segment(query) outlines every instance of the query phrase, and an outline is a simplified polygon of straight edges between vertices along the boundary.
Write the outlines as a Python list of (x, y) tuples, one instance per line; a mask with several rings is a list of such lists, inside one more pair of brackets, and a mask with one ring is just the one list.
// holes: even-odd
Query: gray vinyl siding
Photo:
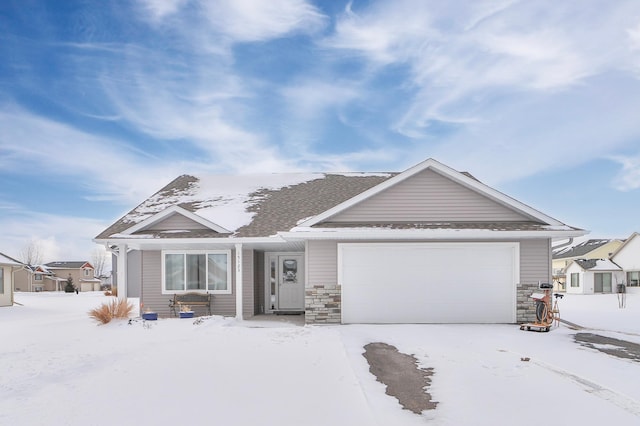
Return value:
[(203, 225), (188, 218), (180, 214), (173, 214), (161, 221), (153, 225), (148, 228), (150, 230), (186, 230), (209, 229)]
[(254, 314), (254, 251), (247, 249), (242, 251), (243, 257), (243, 310), (243, 318), (251, 318)]
[(328, 219), (331, 222), (387, 222), (391, 221), (406, 222), (416, 221), (423, 222), (450, 222), (507, 221), (521, 221), (529, 219), (506, 207), (431, 170), (425, 170), (371, 197)]
[[(142, 287), (141, 302), (144, 306), (156, 312), (163, 317), (167, 317), (171, 315), (169, 307), (169, 302), (173, 296), (169, 294), (162, 294), (162, 266), (161, 251), (141, 251), (142, 277)], [(232, 294), (214, 294), (211, 310), (214, 315), (231, 316), (235, 316), (236, 312), (235, 307), (235, 270), (235, 257), (233, 250), (231, 256), (232, 290)], [(248, 296), (245, 290), (245, 296), (248, 300), (253, 297), (253, 292), (251, 289)], [(245, 288), (252, 287), (253, 283), (247, 284), (245, 278)], [(202, 310), (196, 312), (196, 314), (204, 314), (202, 308), (194, 308)], [(250, 272), (248, 279), (250, 283), (253, 272)], [(244, 303), (245, 309), (249, 309)], [(250, 261), (249, 268), (252, 268)], [(247, 312), (253, 312), (252, 309)], [(251, 300), (250, 305), (254, 302)]]
[(310, 240), (307, 245), (307, 278), (306, 287), (311, 288), (315, 285), (334, 286), (337, 284), (337, 241), (318, 241)]
[[(551, 276), (551, 248), (549, 239), (526, 239), (518, 241), (520, 245), (520, 282), (528, 284), (544, 281), (550, 282)], [(337, 241), (309, 241), (307, 246), (308, 252), (308, 275), (307, 288), (316, 285), (337, 285), (337, 259)], [(357, 241), (339, 241), (344, 243)], [(434, 241), (421, 241), (425, 242), (436, 242)], [(487, 242), (498, 242), (488, 240)]]
[(529, 239), (520, 241), (520, 282), (524, 284), (535, 284), (539, 281), (551, 283), (551, 240), (546, 239)]
[(168, 307), (171, 296), (161, 294), (161, 251), (141, 251), (142, 277), (142, 284), (141, 299), (142, 309), (149, 309), (158, 313), (159, 316), (169, 316), (170, 312)]
[(127, 253), (127, 297), (141, 297), (142, 266), (141, 260), (142, 258), (142, 252), (138, 250), (133, 250)]

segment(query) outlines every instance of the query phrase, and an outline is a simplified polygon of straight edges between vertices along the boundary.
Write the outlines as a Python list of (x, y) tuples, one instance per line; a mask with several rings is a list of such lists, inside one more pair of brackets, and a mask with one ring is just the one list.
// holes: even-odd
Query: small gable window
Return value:
[(163, 286), (163, 293), (198, 292), (209, 292), (215, 294), (231, 294), (231, 279), (230, 266), (231, 252), (227, 250), (202, 252), (188, 251), (184, 252), (176, 251), (164, 251), (162, 256)]
[(42, 281), (43, 279), (42, 274), (38, 273), (34, 274), (34, 280), (37, 281)]

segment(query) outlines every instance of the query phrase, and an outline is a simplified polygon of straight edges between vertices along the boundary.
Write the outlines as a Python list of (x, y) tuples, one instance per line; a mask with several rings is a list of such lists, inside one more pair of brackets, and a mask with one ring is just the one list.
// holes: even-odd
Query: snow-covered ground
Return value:
[[(0, 308), (0, 425), (131, 425), (135, 424), (320, 425), (553, 425), (640, 424), (640, 363), (611, 356), (579, 345), (572, 340), (576, 331), (563, 326), (548, 333), (525, 332), (513, 325), (404, 325), (298, 326), (281, 322), (243, 321), (215, 316), (194, 325), (194, 320), (164, 319), (154, 322), (118, 321), (98, 326), (86, 312), (109, 299), (100, 293), (17, 293), (15, 299), (23, 306)], [(401, 408), (396, 399), (385, 394), (385, 386), (375, 381), (362, 354), (364, 345), (375, 341), (386, 342), (418, 358), (422, 366), (434, 368), (430, 391), (438, 407), (419, 416)], [(640, 343), (640, 294), (628, 294), (626, 309), (618, 309), (617, 295), (567, 295), (561, 302), (562, 317), (569, 321), (598, 330), (599, 334)]]

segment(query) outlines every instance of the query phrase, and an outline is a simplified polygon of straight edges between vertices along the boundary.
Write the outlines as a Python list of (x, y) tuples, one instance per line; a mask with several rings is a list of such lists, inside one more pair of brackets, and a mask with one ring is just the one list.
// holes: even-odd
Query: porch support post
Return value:
[(119, 244), (117, 248), (117, 277), (116, 275), (117, 283), (117, 298), (127, 300), (127, 244)]
[(236, 288), (236, 319), (243, 320), (243, 273), (242, 275), (243, 265), (242, 244), (235, 244), (235, 252), (236, 274), (235, 286)]

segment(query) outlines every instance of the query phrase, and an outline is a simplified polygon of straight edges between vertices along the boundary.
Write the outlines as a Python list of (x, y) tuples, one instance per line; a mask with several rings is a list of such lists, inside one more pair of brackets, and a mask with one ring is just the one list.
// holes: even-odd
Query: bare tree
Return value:
[(21, 261), (29, 266), (33, 266), (38, 265), (42, 263), (42, 247), (40, 243), (35, 240), (33, 240), (22, 249), (20, 253)]
[(100, 277), (103, 275), (106, 264), (107, 257), (107, 253), (103, 250), (99, 248), (97, 248), (92, 251), (92, 262), (94, 269), (94, 274), (96, 277)]

